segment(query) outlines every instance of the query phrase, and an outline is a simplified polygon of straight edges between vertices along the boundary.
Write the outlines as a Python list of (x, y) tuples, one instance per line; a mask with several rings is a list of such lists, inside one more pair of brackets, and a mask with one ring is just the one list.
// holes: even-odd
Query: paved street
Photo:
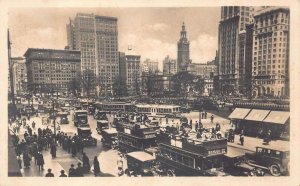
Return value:
[[(117, 160), (119, 157), (117, 150), (108, 149), (102, 148), (101, 135), (97, 134), (96, 127), (97, 123), (93, 116), (89, 114), (88, 119), (92, 132), (92, 136), (97, 139), (97, 147), (85, 147), (84, 151), (90, 159), (91, 172), (83, 175), (87, 177), (93, 177), (93, 160), (96, 155), (100, 163), (101, 172), (100, 176), (105, 177), (117, 176)], [(76, 168), (78, 162), (81, 162), (82, 157), (82, 153), (77, 153), (76, 157), (73, 157), (67, 152), (58, 146), (57, 151), (57, 157), (53, 159), (50, 153), (50, 149), (47, 151), (43, 151), (44, 159), (45, 160), (44, 171), (38, 171), (37, 167), (32, 160), (31, 165), (29, 169), (22, 169), (21, 172), (23, 176), (28, 177), (45, 176), (47, 168), (51, 168), (55, 176), (59, 175), (61, 170), (65, 170), (67, 174), (71, 164), (74, 164)], [(244, 146), (241, 146), (239, 142), (239, 136), (236, 134), (234, 143), (228, 142), (228, 149), (227, 147), (228, 154), (241, 155), (247, 152), (254, 152), (256, 147), (262, 145), (262, 139), (250, 137), (245, 137), (245, 141)], [(210, 119), (212, 114), (208, 112), (207, 119), (201, 119), (203, 126), (208, 128), (215, 127), (216, 123), (221, 124), (221, 130), (223, 133), (231, 127), (230, 121), (215, 114), (213, 124)], [(77, 127), (74, 126), (72, 119), (73, 110), (70, 114), (69, 116), (68, 114), (69, 124), (60, 125), (60, 130), (72, 136), (77, 132)], [(41, 115), (38, 117), (34, 117), (30, 118), (30, 124), (34, 121), (36, 124), (36, 128), (32, 131), (37, 133), (38, 128), (42, 128), (52, 127), (52, 124), (46, 125), (42, 125), (42, 118), (48, 115)], [(193, 120), (193, 130), (195, 127), (195, 121), (199, 121), (199, 112), (191, 112), (182, 114), (187, 117), (188, 121)], [(286, 141), (278, 140), (276, 141), (271, 141), (269, 147), (275, 147), (279, 148), (283, 146), (288, 147), (290, 142)], [(179, 119), (173, 119), (169, 118), (167, 123), (176, 125), (176, 123), (180, 123)], [(23, 139), (23, 136), (25, 129), (21, 127), (19, 134), (20, 139)], [(113, 121), (113, 115), (108, 115), (109, 124)], [(124, 170), (127, 166), (126, 159), (123, 159)], [(166, 118), (161, 119), (162, 124), (166, 124)], [(59, 121), (58, 117), (57, 121)]]

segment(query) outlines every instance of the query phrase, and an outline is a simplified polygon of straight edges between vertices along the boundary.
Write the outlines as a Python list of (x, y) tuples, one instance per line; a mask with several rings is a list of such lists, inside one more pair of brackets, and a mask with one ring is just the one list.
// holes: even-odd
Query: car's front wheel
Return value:
[(279, 165), (275, 164), (271, 165), (269, 169), (271, 174), (274, 176), (280, 176), (281, 174), (280, 168)]

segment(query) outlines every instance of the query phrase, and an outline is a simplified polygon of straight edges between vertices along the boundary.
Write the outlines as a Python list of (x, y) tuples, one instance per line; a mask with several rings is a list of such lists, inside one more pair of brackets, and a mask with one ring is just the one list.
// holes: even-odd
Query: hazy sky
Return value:
[(128, 44), (131, 44), (136, 53), (141, 55), (142, 59), (149, 58), (155, 60), (162, 61), (167, 54), (176, 59), (177, 55), (177, 42), (179, 39), (182, 22), (185, 22), (187, 32), (187, 36), (190, 42), (190, 58), (197, 63), (203, 63), (214, 58), (218, 40), (218, 25), (220, 18), (220, 7), (200, 8), (192, 7), (194, 8), (37, 8), (15, 8), (9, 10), (9, 26), (12, 43), (12, 52), (13, 56), (23, 56), (27, 48), (44, 48), (63, 49), (67, 44), (66, 25), (70, 17), (74, 18), (77, 13), (93, 13), (99, 15), (118, 17), (119, 51), (126, 52)]

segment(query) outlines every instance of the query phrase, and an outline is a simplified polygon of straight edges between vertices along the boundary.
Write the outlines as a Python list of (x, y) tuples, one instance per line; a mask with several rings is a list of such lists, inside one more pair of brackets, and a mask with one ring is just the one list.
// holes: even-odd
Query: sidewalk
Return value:
[(239, 135), (235, 135), (235, 141), (234, 143), (228, 142), (227, 145), (232, 147), (239, 148), (245, 150), (253, 151), (254, 152), (256, 151), (256, 147), (259, 146), (268, 148), (283, 149), (290, 149), (290, 145), (289, 141), (277, 140), (273, 140), (268, 144), (270, 145), (264, 145), (263, 143), (263, 139), (258, 138), (250, 137), (245, 136), (244, 139), (244, 146), (241, 146), (239, 140)]

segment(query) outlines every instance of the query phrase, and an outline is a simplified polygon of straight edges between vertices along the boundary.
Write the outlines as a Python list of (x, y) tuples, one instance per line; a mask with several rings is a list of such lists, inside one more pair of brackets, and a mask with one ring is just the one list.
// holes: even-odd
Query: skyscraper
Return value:
[(219, 76), (219, 81), (220, 89), (223, 93), (228, 94), (232, 93), (243, 92), (244, 81), (245, 71), (245, 54), (246, 26), (247, 24), (251, 24), (253, 21), (253, 7), (235, 7), (221, 7), (221, 20), (219, 24), (219, 33), (218, 44), (219, 58), (218, 62)]
[(274, 97), (288, 96), (289, 84), (288, 78), (289, 76), (289, 21), (289, 9), (282, 7), (268, 7), (256, 12), (254, 16), (253, 41), (253, 52), (252, 75), (252, 82), (253, 84), (252, 89), (254, 97), (269, 96), (276, 96)]
[(189, 49), (189, 42), (187, 38), (187, 34), (185, 28), (185, 24), (183, 23), (181, 32), (180, 33), (180, 39), (177, 44), (178, 49), (177, 58), (177, 63), (178, 67), (177, 68), (178, 72), (181, 71), (186, 71), (188, 66), (190, 62)]
[(130, 95), (139, 94), (141, 90), (140, 91), (141, 85), (141, 77), (140, 64), (140, 60), (141, 56), (129, 50), (128, 49), (127, 54), (121, 52), (119, 53), (120, 57), (120, 78), (126, 82), (128, 92)]
[(119, 73), (118, 41), (118, 35), (117, 18), (113, 17), (100, 16), (92, 14), (88, 14), (78, 13), (74, 19), (70, 19), (70, 21), (67, 25), (67, 30), (68, 48), (72, 50), (81, 50), (81, 67), (82, 71), (88, 70), (92, 70), (95, 75), (95, 86), (101, 86), (103, 90), (109, 90), (114, 81)]

